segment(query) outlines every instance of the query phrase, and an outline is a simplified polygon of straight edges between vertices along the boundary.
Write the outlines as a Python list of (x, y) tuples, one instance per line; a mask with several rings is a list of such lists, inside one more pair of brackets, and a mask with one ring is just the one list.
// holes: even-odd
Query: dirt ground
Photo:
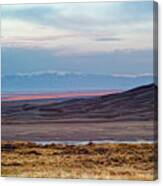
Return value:
[(61, 122), (54, 121), (51, 123), (46, 123), (46, 121), (42, 121), (42, 123), (26, 124), (21, 123), (21, 124), (2, 124), (2, 140), (16, 140), (39, 141), (54, 141), (58, 140), (62, 141), (67, 140), (75, 140), (79, 141), (90, 140), (122, 140), (126, 141), (139, 140), (153, 140), (155, 137), (155, 130), (153, 121), (123, 122), (106, 122), (96, 121), (95, 123), (91, 121), (75, 121), (71, 122), (71, 120), (67, 121), (59, 121)]

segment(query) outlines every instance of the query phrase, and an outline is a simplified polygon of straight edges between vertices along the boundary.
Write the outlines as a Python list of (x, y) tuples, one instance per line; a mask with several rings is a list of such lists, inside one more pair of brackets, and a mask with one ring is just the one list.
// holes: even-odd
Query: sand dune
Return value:
[(93, 121), (97, 120), (118, 121), (147, 121), (156, 119), (154, 108), (155, 107), (154, 102), (156, 98), (156, 86), (153, 84), (149, 84), (151, 85), (144, 86), (124, 92), (115, 94), (102, 96), (98, 96), (91, 98), (74, 98), (67, 101), (56, 103), (55, 99), (44, 103), (40, 102), (34, 102), (30, 101), (30, 102), (25, 101), (21, 102), (16, 101), (6, 102), (2, 102), (2, 124), (8, 123), (9, 124), (14, 122), (23, 123), (28, 119), (28, 123), (32, 123), (36, 121), (45, 121), (50, 122), (56, 120), (84, 120)]
[(2, 139), (7, 140), (28, 140), (35, 141), (76, 140), (124, 140), (128, 141), (137, 140), (156, 140), (157, 136), (156, 132), (157, 126), (155, 121), (157, 118), (156, 111), (154, 102), (156, 98), (157, 87), (152, 84), (121, 93), (110, 95), (100, 96), (89, 98), (82, 98), (70, 99), (70, 100), (57, 103), (54, 99), (47, 101), (18, 101), (2, 102)]

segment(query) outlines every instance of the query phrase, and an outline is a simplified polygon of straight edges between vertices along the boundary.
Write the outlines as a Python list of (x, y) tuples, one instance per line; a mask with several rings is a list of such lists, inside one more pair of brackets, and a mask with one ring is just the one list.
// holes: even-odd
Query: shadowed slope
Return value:
[(44, 120), (48, 121), (61, 120), (71, 120), (75, 119), (88, 120), (96, 120), (119, 121), (141, 121), (154, 120), (155, 115), (154, 110), (155, 105), (154, 104), (155, 100), (157, 96), (157, 87), (153, 84), (144, 86), (140, 87), (125, 92), (113, 94), (111, 95), (101, 96), (90, 98), (82, 98), (72, 99), (58, 103), (55, 102), (55, 100), (48, 101), (48, 103), (44, 102), (45, 103), (39, 102), (31, 102), (33, 101), (27, 102), (25, 101), (21, 102), (17, 101), (7, 102), (2, 102), (2, 124), (8, 123), (12, 123), (15, 121), (23, 122), (28, 119), (28, 123), (35, 120), (40, 121)]

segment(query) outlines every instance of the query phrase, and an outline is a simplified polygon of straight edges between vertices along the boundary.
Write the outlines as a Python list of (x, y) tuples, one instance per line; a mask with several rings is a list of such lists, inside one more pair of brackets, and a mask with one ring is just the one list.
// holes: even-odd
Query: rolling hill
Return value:
[(100, 96), (88, 98), (76, 98), (70, 99), (66, 101), (60, 102), (55, 102), (55, 100), (48, 100), (48, 102), (36, 102), (32, 101), (28, 102), (24, 101), (16, 101), (2, 102), (2, 124), (25, 123), (35, 123), (40, 122), (51, 123), (55, 123), (55, 121), (66, 122), (72, 122), (77, 120), (81, 122), (88, 121), (98, 122), (99, 121), (149, 121), (156, 120), (156, 112), (157, 92), (157, 88), (154, 84), (150, 84), (119, 93), (110, 95)]

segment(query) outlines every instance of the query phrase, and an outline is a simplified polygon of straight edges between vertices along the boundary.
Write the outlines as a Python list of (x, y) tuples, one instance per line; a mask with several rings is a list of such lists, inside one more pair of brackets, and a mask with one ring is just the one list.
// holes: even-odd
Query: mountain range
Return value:
[(51, 73), (40, 73), (22, 74), (8, 75), (2, 76), (2, 92), (13, 91), (68, 91), (73, 91), (94, 90), (101, 90), (112, 89), (125, 90), (140, 86), (144, 84), (148, 84), (153, 82), (153, 76), (147, 74), (135, 76), (127, 75), (107, 75), (93, 74), (71, 73), (61, 73), (53, 72)]

